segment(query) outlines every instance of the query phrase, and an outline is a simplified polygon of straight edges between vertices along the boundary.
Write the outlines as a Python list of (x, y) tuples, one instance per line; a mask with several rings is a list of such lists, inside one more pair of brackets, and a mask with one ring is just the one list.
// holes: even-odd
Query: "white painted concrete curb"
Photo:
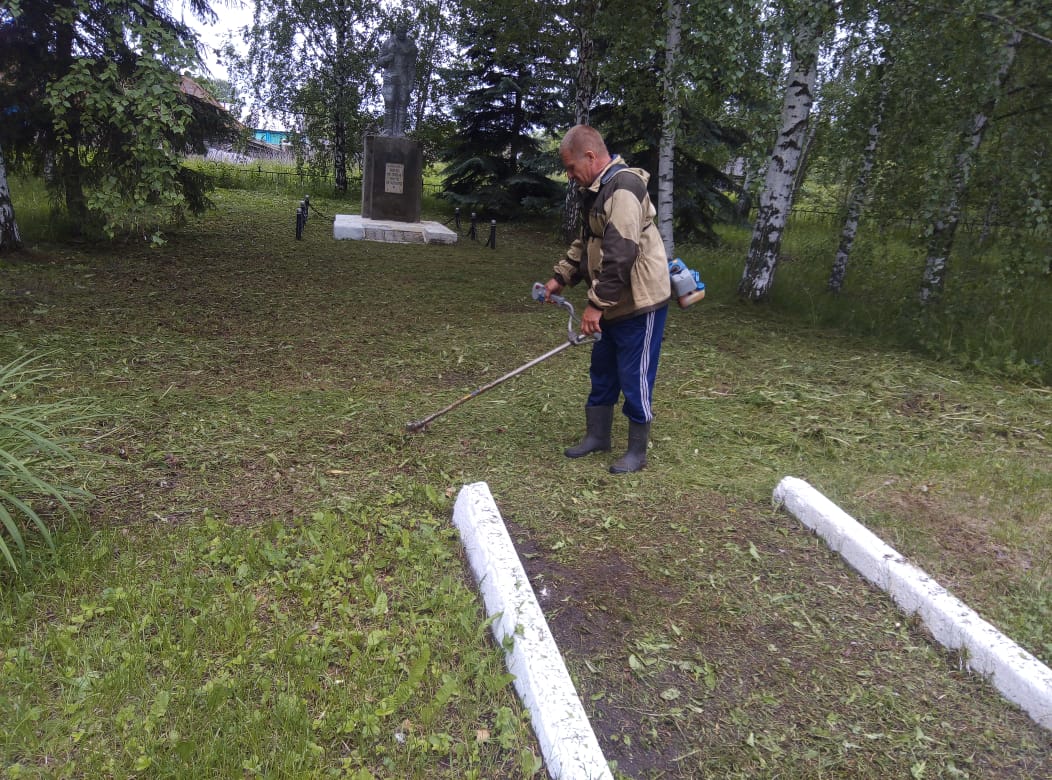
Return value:
[(1052, 730), (1052, 670), (984, 620), (922, 571), (909, 563), (898, 553), (806, 482), (795, 477), (784, 477), (774, 491), (774, 499), (805, 525), (813, 530), (869, 581), (887, 592), (904, 612), (919, 615), (933, 636), (947, 648), (966, 651), (968, 668), (990, 677), (998, 690), (1044, 728)]
[(514, 645), (505, 655), (509, 672), (515, 676), (515, 687), (529, 712), (549, 774), (556, 780), (614, 780), (606, 761), (487, 484), (481, 482), (465, 485), (458, 494), (453, 515), (472, 570), (481, 590), (488, 616), (499, 615), (491, 625), (497, 642), (504, 647), (510, 641)]

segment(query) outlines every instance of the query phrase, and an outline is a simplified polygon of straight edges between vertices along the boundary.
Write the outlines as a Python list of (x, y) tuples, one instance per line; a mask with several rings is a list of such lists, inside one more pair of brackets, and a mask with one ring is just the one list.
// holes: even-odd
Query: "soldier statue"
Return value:
[(378, 63), (383, 69), (383, 80), (382, 93), (385, 103), (384, 127), (382, 132), (384, 136), (400, 137), (404, 136), (410, 94), (413, 82), (417, 52), (417, 45), (408, 36), (406, 24), (399, 24), (394, 27), (394, 33), (382, 44)]

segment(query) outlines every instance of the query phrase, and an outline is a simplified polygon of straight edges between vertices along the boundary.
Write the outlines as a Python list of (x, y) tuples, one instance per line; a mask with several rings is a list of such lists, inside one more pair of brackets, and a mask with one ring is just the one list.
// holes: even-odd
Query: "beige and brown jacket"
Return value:
[(554, 277), (565, 285), (574, 285), (583, 280), (589, 283), (588, 301), (603, 312), (603, 320), (609, 322), (655, 310), (667, 304), (671, 296), (668, 262), (661, 237), (654, 221), (656, 213), (647, 192), (648, 173), (642, 169), (627, 167), (617, 154), (588, 188), (577, 188), (584, 219), (582, 237), (574, 241), (554, 269)]

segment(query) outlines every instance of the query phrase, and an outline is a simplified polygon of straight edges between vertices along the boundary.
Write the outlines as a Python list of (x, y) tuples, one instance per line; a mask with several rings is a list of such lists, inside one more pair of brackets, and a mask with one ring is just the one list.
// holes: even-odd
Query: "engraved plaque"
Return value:
[(385, 186), (384, 191), (387, 193), (402, 194), (404, 190), (404, 165), (396, 163), (387, 163), (385, 171)]

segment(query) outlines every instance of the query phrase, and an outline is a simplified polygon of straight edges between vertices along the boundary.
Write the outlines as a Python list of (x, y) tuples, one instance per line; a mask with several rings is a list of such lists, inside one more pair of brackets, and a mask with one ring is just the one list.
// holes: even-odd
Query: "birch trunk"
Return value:
[(968, 184), (974, 159), (989, 125), (989, 118), (995, 109), (1008, 77), (1022, 38), (1022, 33), (1013, 29), (1000, 51), (1000, 64), (990, 87), (989, 95), (985, 103), (972, 119), (969, 130), (963, 138), (962, 149), (955, 159), (950, 189), (945, 203), (937, 212), (929, 229), (928, 251), (919, 296), (922, 304), (932, 303), (938, 299), (944, 287), (946, 270), (961, 216), (961, 200)]
[(733, 209), (736, 221), (743, 224), (747, 221), (752, 205), (752, 198), (751, 191), (752, 183), (755, 178), (755, 174), (751, 166), (746, 163), (744, 175), (738, 198)]
[(818, 35), (817, 31), (804, 38), (794, 50), (782, 106), (780, 128), (766, 171), (764, 187), (745, 268), (738, 287), (739, 296), (756, 302), (768, 297), (774, 279), (785, 225), (792, 203), (792, 193), (795, 174), (800, 162), (803, 143), (813, 102), (817, 71)]
[[(575, 111), (575, 124), (589, 124), (590, 116), (590, 108), (593, 97), (595, 83), (594, 64), (594, 42), (590, 32), (598, 6), (596, 0), (591, 0), (582, 7), (582, 22), (578, 29), (578, 64), (576, 80)], [(568, 182), (564, 198), (563, 217), (563, 237), (569, 243), (579, 237), (582, 217), (574, 183)]]
[(14, 211), (7, 179), (6, 168), (2, 145), (0, 148), (0, 252), (11, 251), (21, 248), (22, 242)]
[[(347, 162), (347, 128), (345, 119), (346, 113), (346, 80), (342, 71), (342, 64), (337, 64), (336, 73), (337, 88), (335, 98), (335, 107), (333, 118), (333, 150), (334, 184), (337, 193), (346, 194), (348, 187)], [(336, 43), (339, 50), (346, 50), (350, 36), (347, 24), (347, 16), (340, 16), (341, 22), (335, 29)]]
[(663, 78), (663, 106), (662, 127), (659, 150), (657, 193), (657, 225), (664, 244), (666, 256), (670, 259), (674, 257), (673, 218), (674, 170), (674, 158), (678, 108), (676, 80), (676, 64), (681, 44), (682, 0), (667, 0), (666, 19), (667, 26), (666, 33), (665, 64)]
[(423, 72), (419, 80), (419, 88), (416, 102), (415, 119), (413, 127), (416, 131), (422, 127), (426, 113), (426, 109), (430, 99), (432, 90), (432, 83), (436, 66), (436, 54), (438, 50), (438, 43), (442, 33), (445, 16), (445, 0), (438, 0), (434, 12), (435, 16), (434, 23), (429, 39), (420, 54), (419, 60), (423, 62)]
[(334, 119), (333, 158), (335, 191), (346, 195), (348, 188), (347, 163), (347, 138), (346, 125), (341, 114)]
[(793, 177), (793, 181), (790, 199), (794, 203), (801, 187), (805, 176), (807, 167), (817, 131), (817, 123), (813, 117), (809, 116), (808, 123), (808, 127), (803, 140), (800, 157)]
[(597, 2), (593, 0), (583, 5), (582, 11), (583, 22), (579, 28), (577, 73), (576, 78), (575, 113), (575, 124), (588, 124), (590, 117), (590, 108), (593, 97), (595, 80), (594, 67), (594, 41), (591, 35), (592, 24), (597, 11)]
[(887, 81), (881, 78), (879, 95), (873, 121), (869, 128), (866, 146), (863, 151), (861, 170), (849, 197), (847, 214), (828, 283), (828, 288), (831, 292), (838, 293), (842, 290), (853, 244), (855, 240), (862, 212), (867, 198), (869, 179), (874, 166), (876, 152), (882, 129), (884, 114), (888, 92)]

